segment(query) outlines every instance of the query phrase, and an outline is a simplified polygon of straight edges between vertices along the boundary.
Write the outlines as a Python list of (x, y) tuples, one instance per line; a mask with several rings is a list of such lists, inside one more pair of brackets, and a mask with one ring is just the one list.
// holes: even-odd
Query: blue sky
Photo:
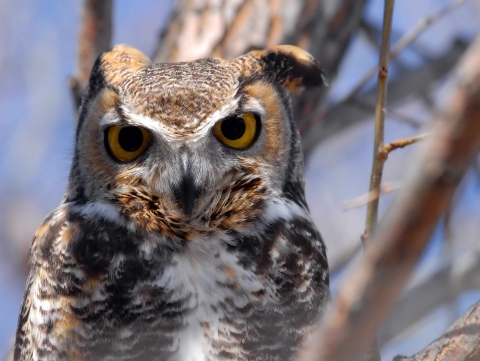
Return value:
[[(0, 288), (6, 291), (0, 299), (0, 356), (12, 341), (24, 286), (25, 274), (18, 271), (18, 264), (24, 261), (17, 256), (29, 245), (32, 235), (45, 216), (59, 204), (66, 184), (72, 150), (74, 119), (73, 105), (67, 84), (76, 64), (76, 45), (81, 15), (81, 1), (29, 0), (0, 0), (0, 154)], [(365, 208), (343, 211), (341, 203), (365, 193), (368, 188), (373, 136), (373, 124), (367, 121), (324, 143), (311, 157), (306, 170), (307, 196), (315, 219), (329, 247), (329, 256), (332, 260), (342, 249), (356, 244), (363, 229)], [(114, 9), (114, 43), (128, 43), (150, 55), (154, 52), (158, 35), (172, 6), (172, 0), (117, 0)], [(425, 60), (425, 54), (432, 56), (444, 53), (456, 37), (471, 38), (478, 29), (478, 5), (472, 2), (427, 30), (418, 40), (417, 45), (425, 53), (422, 57), (409, 49), (401, 56), (408, 67), (420, 66)], [(331, 86), (331, 102), (338, 100), (359, 80), (366, 71), (377, 63), (378, 56), (375, 49), (361, 36), (356, 36), (341, 67), (340, 76)], [(475, 221), (480, 215), (480, 183), (478, 175), (471, 174), (459, 198), (458, 209), (454, 215), (454, 227), (460, 238), (468, 228), (468, 240), (460, 244), (459, 252), (468, 252), (480, 234)], [(445, 309), (437, 309), (409, 338), (390, 343), (383, 351), (385, 356), (391, 358), (396, 352), (411, 353), (426, 345), (450, 323)], [(409, 30), (423, 17), (450, 3), (446, 0), (397, 0), (394, 19), (394, 39)], [(442, 233), (439, 227), (419, 266), (416, 277), (425, 277), (443, 264), (443, 250)], [(392, 154), (385, 168), (385, 181), (401, 181), (405, 170), (418, 145)], [(416, 134), (418, 130), (389, 119), (386, 128), (386, 141)], [(370, 0), (365, 17), (380, 27), (383, 10), (383, 0)], [(414, 100), (402, 106), (402, 110), (428, 120), (432, 115)], [(478, 292), (468, 292), (454, 304), (458, 315), (480, 297)], [(393, 194), (382, 199), (382, 210), (392, 201)], [(335, 288), (345, 273), (341, 273), (333, 279)]]

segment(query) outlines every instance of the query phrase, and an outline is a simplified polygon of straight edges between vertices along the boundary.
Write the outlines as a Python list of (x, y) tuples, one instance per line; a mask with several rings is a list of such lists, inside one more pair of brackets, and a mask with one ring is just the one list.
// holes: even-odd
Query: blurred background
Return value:
[[(231, 58), (251, 49), (283, 42), (297, 44), (311, 51), (325, 67), (330, 86), (313, 94), (305, 94), (294, 99), (299, 125), (303, 135), (306, 158), (306, 192), (312, 215), (326, 242), (332, 273), (332, 290), (334, 294), (346, 273), (361, 255), (361, 236), (365, 227), (366, 201), (372, 163), (375, 78), (365, 81), (360, 91), (353, 92), (368, 71), (377, 65), (383, 12), (383, 0), (348, 1), (344, 0), (262, 0), (195, 1), (153, 0), (117, 0), (113, 3), (111, 44), (125, 43), (137, 48), (157, 61), (189, 60), (211, 54)], [(76, 111), (68, 79), (79, 72), (79, 39), (83, 20), (84, 2), (80, 0), (61, 1), (47, 0), (0, 0), (0, 358), (11, 349), (28, 269), (28, 251), (34, 232), (44, 219), (61, 201), (66, 184), (71, 160)], [(389, 360), (398, 354), (410, 355), (420, 350), (437, 337), (472, 304), (480, 299), (480, 161), (478, 158), (459, 188), (448, 212), (439, 224), (423, 257), (397, 305), (379, 333), (382, 359)], [(480, 1), (402, 0), (395, 4), (392, 44), (417, 28), (423, 19), (433, 20), (391, 63), (385, 143), (427, 132), (437, 105), (445, 102), (445, 87), (458, 60), (480, 28)], [(385, 165), (380, 210), (384, 211), (399, 188), (420, 144), (415, 144), (391, 153)], [(239, 30), (233, 26), (240, 12), (246, 14)]]

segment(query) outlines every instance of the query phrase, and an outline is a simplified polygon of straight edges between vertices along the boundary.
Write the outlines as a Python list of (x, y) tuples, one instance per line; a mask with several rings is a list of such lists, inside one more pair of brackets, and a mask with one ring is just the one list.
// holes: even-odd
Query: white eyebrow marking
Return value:
[[(181, 132), (175, 132), (174, 128), (170, 127), (159, 121), (143, 115), (136, 113), (131, 109), (124, 105), (120, 106), (126, 118), (122, 120), (130, 125), (137, 126), (141, 126), (150, 130), (155, 134), (159, 134), (167, 141), (173, 143), (185, 143), (196, 142), (205, 137), (216, 122), (237, 110), (239, 99), (234, 98), (221, 108), (213, 113), (190, 134), (186, 134)], [(254, 98), (249, 98), (246, 103), (250, 111), (259, 113), (263, 117), (265, 114), (265, 110), (260, 101)], [(100, 122), (100, 126), (113, 125), (118, 124), (120, 120), (114, 111), (110, 111), (103, 116)], [(194, 118), (193, 123), (199, 123), (198, 119)]]

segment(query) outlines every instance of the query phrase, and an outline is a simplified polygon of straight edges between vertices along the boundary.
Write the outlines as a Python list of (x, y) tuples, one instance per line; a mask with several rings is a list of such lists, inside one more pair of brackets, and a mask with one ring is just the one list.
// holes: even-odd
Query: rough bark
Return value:
[(155, 62), (187, 61), (210, 56), (221, 57), (231, 59), (250, 50), (273, 46), (283, 42), (297, 45), (308, 50), (319, 59), (328, 73), (332, 74), (337, 68), (353, 32), (357, 31), (365, 1), (345, 0), (338, 1), (330, 0), (227, 0), (221, 3), (215, 0), (179, 0), (160, 40), (158, 49), (154, 58)]
[[(225, 0), (221, 5), (215, 0), (179, 0), (164, 33), (160, 37), (159, 47), (154, 58), (155, 62), (187, 61), (210, 56), (222, 57), (229, 60), (253, 49), (265, 48), (282, 43), (294, 44), (308, 50), (322, 64), (330, 84), (335, 79), (340, 65), (352, 36), (358, 30), (366, 0)], [(312, 114), (317, 114), (323, 109), (329, 88), (321, 88), (304, 94), (294, 102), (295, 117), (299, 122), (302, 133), (307, 134), (310, 127), (310, 121), (302, 121)]]

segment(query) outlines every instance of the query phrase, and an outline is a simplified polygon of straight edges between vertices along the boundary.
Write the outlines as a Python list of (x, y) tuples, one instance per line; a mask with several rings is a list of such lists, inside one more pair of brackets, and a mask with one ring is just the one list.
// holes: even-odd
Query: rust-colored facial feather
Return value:
[[(75, 157), (69, 188), (76, 198), (84, 197), (86, 201), (100, 200), (114, 204), (124, 217), (143, 230), (185, 240), (207, 233), (249, 227), (255, 222), (269, 195), (282, 193), (288, 183), (301, 177), (302, 162), (296, 129), (291, 119), (289, 99), (285, 91), (322, 84), (323, 76), (318, 66), (309, 54), (295, 47), (281, 46), (269, 50), (253, 52), (231, 61), (219, 59), (204, 59), (188, 63), (166, 64), (150, 64), (147, 58), (137, 50), (124, 46), (118, 46), (100, 57), (92, 71), (89, 88), (83, 103), (78, 127)], [(151, 142), (142, 154), (130, 162), (117, 162), (108, 151), (105, 136), (110, 126), (129, 126), (142, 127), (150, 134)], [(216, 123), (227, 117), (251, 112), (259, 119), (258, 133), (253, 144), (244, 149), (231, 149), (216, 138), (212, 130)]]
[(232, 169), (221, 182), (208, 192), (199, 202), (196, 212), (189, 218), (179, 209), (177, 205), (166, 197), (160, 197), (151, 193), (147, 187), (132, 187), (126, 192), (114, 192), (111, 200), (117, 202), (122, 214), (126, 215), (139, 229), (163, 235), (173, 239), (189, 241), (196, 237), (213, 236), (226, 231), (251, 227), (254, 223), (269, 195), (266, 185), (259, 177), (254, 176), (255, 170), (251, 168), (245, 169)]
[(38, 230), (31, 248), (31, 271), (19, 320), (14, 358), (22, 361), (34, 358), (79, 360), (108, 359), (146, 359), (183, 360), (198, 356), (207, 359), (290, 359), (325, 307), (328, 296), (328, 267), (323, 242), (309, 215), (304, 197), (300, 137), (293, 121), (288, 91), (321, 84), (324, 76), (311, 56), (298, 48), (285, 46), (250, 53), (231, 61), (208, 59), (176, 64), (152, 64), (140, 51), (124, 46), (117, 46), (97, 59), (80, 111), (73, 163), (65, 199)]

